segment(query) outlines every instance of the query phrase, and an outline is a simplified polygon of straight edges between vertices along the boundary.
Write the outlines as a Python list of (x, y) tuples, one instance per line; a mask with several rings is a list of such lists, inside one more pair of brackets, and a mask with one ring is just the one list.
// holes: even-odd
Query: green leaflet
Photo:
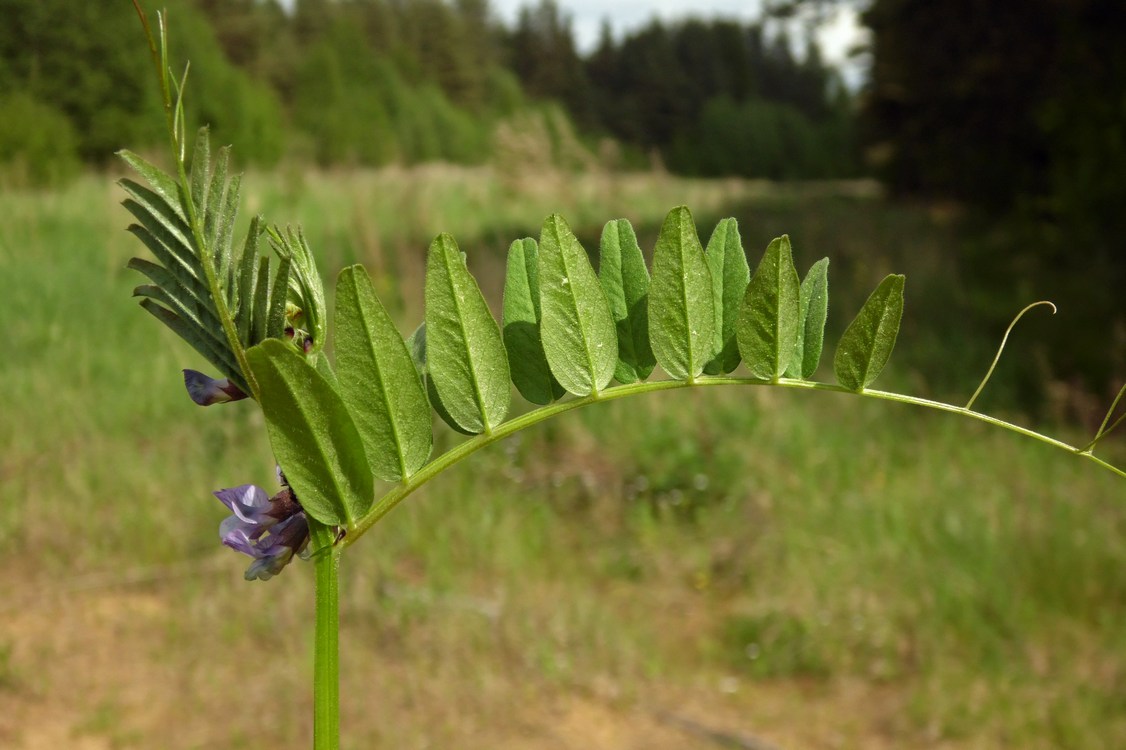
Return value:
[(436, 391), (453, 420), (465, 430), (475, 433), (488, 431), (502, 422), (510, 404), (509, 366), (500, 331), (453, 238), (447, 234), (441, 234), (431, 243), (428, 254), (425, 287), (425, 307), (428, 371)]
[(351, 527), (369, 510), (374, 500), (373, 478), (359, 433), (341, 398), (324, 377), (288, 344), (276, 339), (270, 339), (248, 350), (247, 358), (260, 390), (261, 402), (274, 455), (307, 513), (321, 523)]
[(251, 328), (251, 319), (254, 306), (258, 258), (258, 237), (261, 231), (261, 216), (255, 216), (251, 222), (238, 264), (237, 284), (237, 305), (233, 312), (240, 340), (247, 346), (258, 343), (249, 339)]
[(129, 150), (121, 150), (117, 154), (145, 179), (168, 206), (176, 212), (181, 220), (186, 220), (181, 211), (179, 185), (175, 179), (151, 163)]
[(342, 270), (338, 277), (335, 302), (335, 348), (340, 392), (360, 434), (373, 473), (380, 479), (394, 481), (408, 477), (417, 471), (429, 458), (432, 442), (432, 419), (421, 381), (401, 336), (376, 295), (366, 270), (358, 265)]
[[(275, 273), (274, 281), (270, 289), (269, 306), (266, 319), (266, 338), (280, 338), (286, 335), (287, 322), (285, 318), (288, 286), (291, 273), (291, 261), (286, 257), (282, 257)], [(297, 347), (303, 347), (303, 341), (296, 341)]]
[(713, 354), (715, 315), (711, 274), (689, 210), (681, 205), (669, 212), (664, 221), (654, 250), (649, 307), (649, 335), (656, 360), (671, 377), (678, 380), (693, 379), (702, 372), (705, 364)]
[(211, 171), (209, 129), (206, 125), (198, 130), (194, 148), (190, 171), (191, 196), (197, 215), (202, 216), (206, 210), (209, 192), (211, 185)]
[(794, 359), (786, 373), (788, 377), (808, 379), (815, 373), (819, 364), (823, 348), (824, 330), (827, 317), (828, 297), (828, 286), (827, 273), (830, 259), (824, 258), (815, 263), (808, 272), (800, 287), (800, 303), (798, 333)]
[(903, 311), (905, 276), (892, 274), (887, 276), (872, 293), (858, 314), (845, 331), (838, 345), (834, 360), (834, 371), (840, 384), (850, 390), (860, 391), (872, 383), (887, 363), (896, 340)]
[[(258, 265), (251, 317), (250, 341), (257, 343), (263, 341), (267, 336), (267, 327), (269, 311), (270, 293), (270, 285), (269, 272), (270, 260), (268, 256), (259, 256)], [(283, 295), (285, 290), (279, 290)]]
[(443, 404), (433, 384), (433, 380), (429, 375), (427, 362), (426, 341), (426, 325), (423, 321), (406, 341), (406, 345), (416, 370), (424, 385), (425, 391), (430, 405), (442, 420), (452, 429), (460, 434), (471, 435), (475, 434), (464, 429), (454, 421)]
[[(292, 265), (288, 287), (298, 300), (304, 319), (303, 327), (313, 339), (312, 353), (320, 352), (327, 339), (327, 311), (322, 280), (317, 270), (313, 254), (300, 228), (287, 227), (283, 233), (277, 226), (267, 229), (271, 245), (279, 257), (289, 259)], [(287, 287), (272, 292), (288, 297)]]
[(622, 384), (644, 380), (651, 374), (656, 362), (649, 340), (648, 313), (648, 300), (650, 281), (644, 258), (629, 220), (620, 219), (607, 222), (601, 236), (598, 277), (609, 306), (616, 327), (618, 344), (618, 358), (613, 377)]
[(618, 344), (609, 306), (585, 251), (563, 218), (557, 214), (546, 218), (541, 231), (538, 271), (542, 312), (541, 334), (546, 357), (553, 374), (568, 392), (581, 396), (601, 391), (613, 377), (618, 355)]
[(739, 233), (737, 222), (733, 217), (719, 221), (704, 252), (711, 273), (715, 315), (715, 325), (713, 335), (713, 359), (706, 364), (704, 372), (711, 375), (722, 375), (732, 372), (741, 360), (736, 338), (736, 330), (739, 313), (750, 277), (750, 271)]
[(530, 237), (512, 242), (508, 252), (503, 301), (503, 339), (509, 358), (512, 380), (523, 397), (532, 403), (547, 404), (561, 397), (566, 392), (552, 374), (544, 352), (540, 330), (541, 314), (538, 275), (538, 251), (536, 241)]
[(798, 275), (793, 263), (789, 238), (785, 234), (770, 243), (746, 290), (737, 326), (737, 342), (744, 361), (752, 376), (764, 380), (775, 380), (783, 375), (792, 362), (798, 336), (800, 301), (800, 285)]

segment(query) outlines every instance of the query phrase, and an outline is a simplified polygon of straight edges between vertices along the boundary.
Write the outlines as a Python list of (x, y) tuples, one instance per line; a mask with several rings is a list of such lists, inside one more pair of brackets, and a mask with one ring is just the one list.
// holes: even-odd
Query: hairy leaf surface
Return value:
[(261, 403), (274, 455), (307, 513), (317, 520), (329, 525), (353, 526), (355, 521), (369, 510), (374, 500), (374, 482), (359, 433), (340, 396), (323, 376), (289, 345), (275, 338), (247, 350), (247, 358), (261, 391)]
[(821, 358), (828, 304), (828, 284), (827, 273), (830, 259), (824, 258), (815, 263), (808, 272), (800, 287), (800, 303), (798, 333), (794, 359), (786, 373), (788, 377), (808, 379), (816, 372)]
[(674, 379), (683, 380), (697, 377), (713, 354), (715, 315), (711, 274), (689, 210), (681, 205), (669, 212), (664, 221), (654, 251), (649, 307), (649, 329), (651, 345), (657, 362)]
[(432, 441), (432, 423), (429, 405), (420, 379), (404, 341), (377, 296), (365, 268), (357, 265), (343, 270), (338, 276), (335, 304), (335, 349), (341, 394), (360, 434), (373, 473), (380, 479), (394, 481), (408, 477), (417, 471), (429, 457)]
[(753, 377), (765, 380), (775, 380), (783, 375), (792, 362), (797, 342), (800, 305), (800, 282), (793, 263), (789, 237), (784, 235), (770, 243), (746, 290), (737, 327), (738, 346), (747, 367)]
[(613, 377), (622, 384), (644, 380), (651, 374), (656, 362), (649, 339), (648, 314), (648, 301), (650, 281), (644, 258), (633, 229), (627, 219), (617, 219), (606, 223), (601, 236), (598, 277), (606, 298), (617, 330), (618, 358)]
[(839, 383), (847, 389), (859, 391), (871, 384), (878, 376), (889, 359), (897, 337), (903, 310), (905, 276), (892, 274), (887, 276), (872, 293), (858, 314), (845, 331), (838, 345), (834, 360), (834, 370)]
[(741, 358), (736, 337), (736, 331), (739, 313), (750, 278), (750, 271), (739, 233), (737, 222), (734, 218), (720, 220), (709, 241), (705, 253), (712, 279), (715, 319), (713, 338), (713, 357), (705, 367), (705, 374), (722, 375), (732, 372), (738, 365)]
[(566, 391), (582, 396), (602, 390), (613, 377), (618, 357), (618, 347), (614, 324), (608, 303), (585, 251), (561, 215), (552, 215), (544, 222), (541, 232), (538, 265), (542, 313), (541, 332), (545, 353), (552, 372)]
[(428, 371), (442, 402), (455, 422), (469, 432), (478, 433), (490, 430), (502, 422), (510, 404), (509, 366), (500, 331), (453, 238), (447, 234), (441, 234), (431, 244), (428, 255), (425, 288), (425, 310)]
[(532, 403), (547, 404), (561, 397), (565, 392), (552, 373), (544, 351), (541, 334), (541, 310), (538, 274), (538, 249), (535, 239), (526, 238), (512, 243), (508, 251), (503, 303), (503, 339), (509, 358), (512, 380), (523, 397)]

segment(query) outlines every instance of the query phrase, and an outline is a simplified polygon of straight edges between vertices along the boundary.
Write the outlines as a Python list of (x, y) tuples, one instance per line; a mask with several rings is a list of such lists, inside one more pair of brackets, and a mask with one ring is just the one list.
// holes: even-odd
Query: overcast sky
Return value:
[[(620, 39), (623, 33), (645, 25), (655, 16), (663, 20), (673, 20), (691, 16), (706, 18), (722, 17), (749, 21), (760, 17), (760, 5), (758, 0), (641, 0), (557, 0), (559, 7), (571, 18), (577, 42), (581, 52), (589, 52), (597, 43), (603, 19), (608, 19), (615, 36)], [(856, 83), (861, 73), (860, 63), (846, 59), (849, 48), (865, 39), (865, 32), (852, 5), (845, 2), (839, 9), (832, 22), (822, 29), (818, 36), (825, 59), (829, 62), (844, 67), (850, 83)], [(491, 0), (491, 5), (497, 15), (509, 26), (514, 22), (521, 6), (536, 4), (536, 0)]]

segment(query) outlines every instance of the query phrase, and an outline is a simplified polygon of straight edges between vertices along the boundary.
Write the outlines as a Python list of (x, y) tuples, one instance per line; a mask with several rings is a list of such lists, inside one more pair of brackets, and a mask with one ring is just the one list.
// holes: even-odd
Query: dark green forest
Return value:
[[(704, 175), (736, 174), (774, 178), (848, 176), (858, 171), (851, 143), (852, 101), (813, 46), (799, 58), (786, 36), (765, 34), (763, 24), (689, 21), (671, 25), (655, 23), (616, 41), (607, 32), (597, 50), (585, 59), (577, 51), (569, 19), (550, 1), (525, 9), (512, 29), (494, 20), (486, 0), (298, 0), (289, 13), (275, 0), (171, 0), (165, 4), (174, 26), (174, 52), (191, 66), (193, 121), (206, 122), (248, 162), (268, 167), (287, 157), (328, 165), (410, 164), (436, 160), (476, 164), (490, 159), (498, 124), (517, 117), (540, 116), (557, 142), (575, 129), (593, 153), (600, 139), (612, 138), (619, 144), (617, 166), (648, 166), (656, 158), (677, 172)], [(0, 161), (23, 160), (31, 182), (48, 182), (68, 174), (80, 163), (103, 164), (124, 144), (155, 144), (159, 137), (150, 67), (132, 5), (121, 0), (0, 0), (0, 88), (6, 124), (0, 127)]]

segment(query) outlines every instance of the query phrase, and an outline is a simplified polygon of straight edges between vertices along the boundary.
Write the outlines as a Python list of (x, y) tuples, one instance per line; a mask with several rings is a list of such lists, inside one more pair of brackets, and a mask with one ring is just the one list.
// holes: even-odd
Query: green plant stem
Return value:
[(338, 580), (340, 547), (332, 545), (333, 532), (317, 523), (313, 533), (312, 543), (322, 552), (315, 558), (315, 602), (314, 693), (314, 750), (338, 750), (340, 738), (339, 719), (339, 584)]
[(1021, 426), (963, 407), (922, 398), (875, 390), (853, 391), (838, 385), (784, 378), (774, 381), (749, 378), (723, 377), (702, 377), (691, 381), (655, 381), (616, 386), (594, 394), (542, 407), (505, 422), (489, 432), (478, 435), (456, 446), (427, 464), (415, 474), (396, 485), (376, 502), (372, 510), (351, 529), (341, 546), (349, 546), (414, 491), (440, 473), (481, 449), (510, 435), (562, 413), (592, 404), (645, 393), (684, 388), (731, 385), (750, 386), (773, 386), (862, 396), (917, 406), (962, 415), (1036, 440), (1059, 449), (1078, 455), (1124, 478), (1125, 471), (1079, 448)]

